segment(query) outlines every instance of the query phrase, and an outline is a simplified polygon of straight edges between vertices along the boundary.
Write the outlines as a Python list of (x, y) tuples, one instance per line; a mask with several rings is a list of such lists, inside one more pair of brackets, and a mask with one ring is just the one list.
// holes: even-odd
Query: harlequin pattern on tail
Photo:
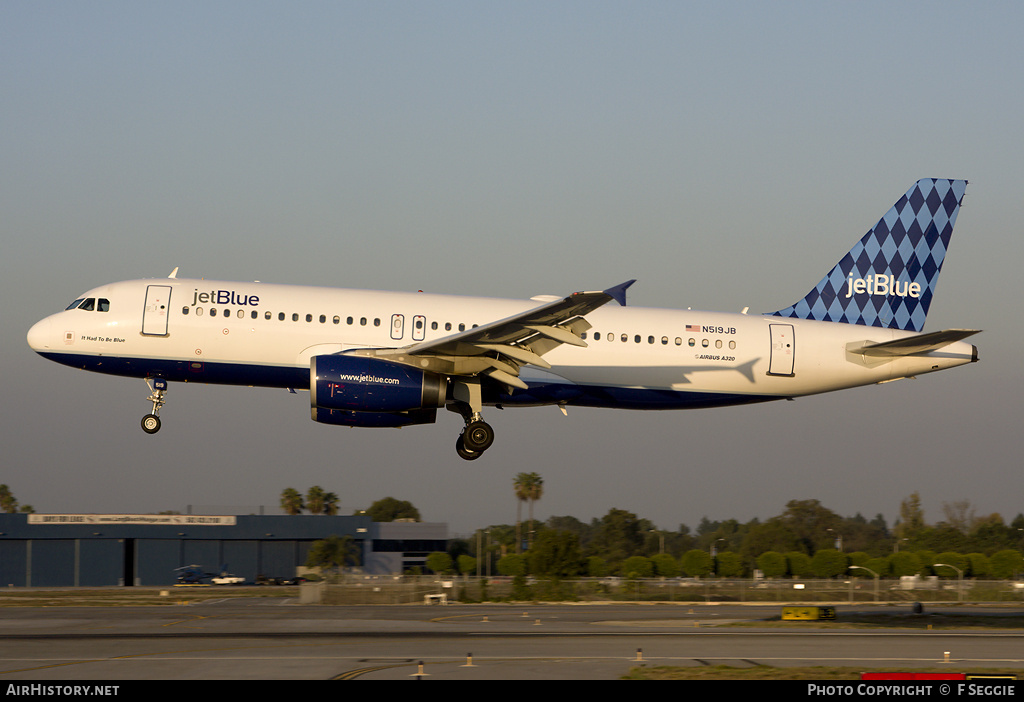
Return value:
[(923, 327), (967, 184), (967, 180), (923, 179), (918, 181), (802, 300), (791, 306), (770, 314), (776, 316), (864, 325), (920, 332)]

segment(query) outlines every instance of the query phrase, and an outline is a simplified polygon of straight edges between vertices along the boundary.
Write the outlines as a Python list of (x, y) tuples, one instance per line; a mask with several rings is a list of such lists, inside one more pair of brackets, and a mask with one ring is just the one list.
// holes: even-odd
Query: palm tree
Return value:
[(531, 473), (531, 482), (527, 498), (529, 501), (529, 517), (530, 529), (528, 533), (528, 548), (532, 547), (534, 532), (534, 522), (533, 511), (534, 503), (542, 497), (543, 491), (543, 479), (538, 473)]
[(287, 488), (282, 493), (280, 501), (280, 505), (283, 511), (289, 515), (298, 515), (303, 510), (304, 506), (301, 494), (293, 488)]
[(517, 501), (516, 540), (516, 553), (521, 553), (522, 548), (521, 527), (521, 508), (522, 502), (529, 501), (530, 522), (533, 518), (533, 502), (541, 497), (543, 490), (543, 479), (535, 472), (530, 473), (518, 473), (514, 481), (514, 488)]
[(339, 504), (340, 499), (334, 492), (326, 492), (323, 498), (324, 506), (324, 514), (330, 516), (334, 516), (338, 514)]
[(308, 489), (306, 497), (306, 504), (308, 511), (312, 514), (320, 515), (324, 513), (325, 505), (325, 496), (328, 494), (319, 486), (314, 486)]

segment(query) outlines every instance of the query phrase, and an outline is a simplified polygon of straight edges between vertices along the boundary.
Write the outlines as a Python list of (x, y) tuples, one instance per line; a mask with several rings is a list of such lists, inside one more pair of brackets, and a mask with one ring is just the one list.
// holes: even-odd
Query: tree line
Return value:
[(1007, 525), (999, 514), (977, 517), (968, 501), (943, 504), (943, 519), (933, 524), (926, 523), (917, 492), (902, 501), (899, 519), (891, 529), (882, 515), (842, 517), (813, 499), (788, 501), (782, 514), (766, 519), (712, 521), (704, 517), (694, 531), (682, 524), (675, 530), (658, 529), (653, 523), (625, 510), (612, 509), (603, 517), (586, 523), (570, 516), (553, 516), (542, 522), (531, 520), (517, 525), (493, 525), (477, 531), (471, 538), (451, 540), (446, 559), (438, 558), (434, 563), (452, 571), (509, 575), (657, 577), (750, 577), (756, 570), (765, 577), (897, 577), (907, 575), (1008, 578), (1024, 572), (1024, 515), (1019, 514)]
[(0, 512), (7, 513), (34, 513), (35, 511), (31, 505), (21, 505), (7, 484), (0, 484)]

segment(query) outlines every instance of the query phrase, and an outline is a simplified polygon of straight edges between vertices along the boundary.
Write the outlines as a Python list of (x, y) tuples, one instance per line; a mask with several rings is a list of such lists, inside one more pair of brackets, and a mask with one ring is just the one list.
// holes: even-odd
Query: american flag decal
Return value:
[(686, 325), (686, 331), (689, 332), (700, 332), (702, 326), (698, 325)]

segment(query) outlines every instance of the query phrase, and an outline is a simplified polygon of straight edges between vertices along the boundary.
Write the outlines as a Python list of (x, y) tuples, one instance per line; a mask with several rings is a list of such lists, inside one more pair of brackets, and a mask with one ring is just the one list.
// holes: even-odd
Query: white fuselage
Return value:
[[(27, 337), (36, 352), (63, 364), (111, 374), (182, 381), (308, 389), (310, 358), (358, 348), (397, 348), (444, 337), (537, 307), (537, 301), (170, 278), (119, 282), (95, 288), (80, 297), (98, 301), (88, 309), (67, 309), (38, 322)], [(910, 336), (911, 332), (856, 325), (767, 316), (610, 305), (587, 314), (586, 348), (562, 345), (544, 356), (551, 369), (524, 366), (519, 375), (531, 390), (488, 395), (488, 404), (565, 404), (643, 409), (668, 409), (736, 404), (793, 397), (888, 381), (965, 364), (977, 358), (973, 345), (959, 341), (933, 352), (889, 359), (867, 358), (849, 350)]]

